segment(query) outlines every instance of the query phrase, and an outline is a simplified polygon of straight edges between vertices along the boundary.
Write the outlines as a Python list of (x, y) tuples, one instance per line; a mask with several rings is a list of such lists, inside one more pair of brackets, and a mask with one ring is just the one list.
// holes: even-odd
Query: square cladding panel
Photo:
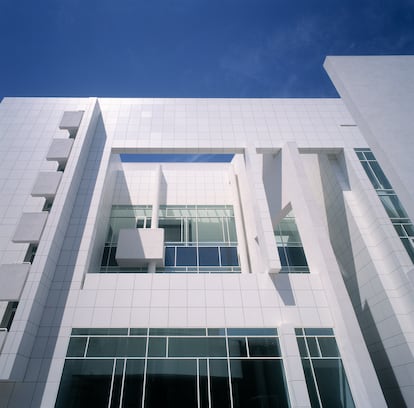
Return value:
[(119, 234), (116, 254), (115, 258), (119, 266), (124, 267), (134, 267), (147, 265), (150, 262), (156, 262), (157, 266), (163, 266), (164, 262), (164, 230), (160, 228), (154, 229), (120, 229)]

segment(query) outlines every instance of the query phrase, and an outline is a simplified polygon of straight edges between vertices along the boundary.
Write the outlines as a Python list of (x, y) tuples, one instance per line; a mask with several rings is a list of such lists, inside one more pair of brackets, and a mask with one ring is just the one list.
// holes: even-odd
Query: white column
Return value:
[(234, 199), (234, 207), (233, 205), (234, 210), (235, 222), (237, 230), (237, 236), (239, 252), (241, 271), (243, 273), (250, 273), (248, 250), (246, 243), (245, 223), (241, 206), (240, 199), (241, 201), (237, 177), (234, 170), (234, 166), (231, 166), (230, 171), (230, 182), (232, 187)]
[[(263, 181), (262, 172), (261, 158), (253, 146), (248, 146), (245, 150), (245, 165), (247, 180), (249, 185), (253, 203), (253, 215), (256, 226), (256, 230), (257, 234), (254, 239), (256, 241), (261, 259), (261, 267), (258, 272), (263, 272), (272, 273), (279, 272), (281, 268), (269, 209)], [(255, 270), (253, 264), (251, 269)]]
[[(158, 165), (155, 171), (154, 184), (153, 189), (154, 187), (154, 197), (152, 207), (151, 229), (155, 229), (158, 228), (159, 212), (160, 200), (161, 178), (162, 174), (162, 170), (161, 165)], [(148, 265), (148, 273), (155, 273), (156, 267), (156, 262), (150, 262)]]
[[(335, 335), (356, 406), (367, 406), (386, 407), (385, 401), (366, 347), (350, 300), (331, 244), (328, 231), (323, 220), (324, 214), (315, 199), (310, 188), (308, 179), (296, 143), (288, 141), (282, 149), (282, 165), (284, 190), (283, 195), (291, 200), (305, 250), (308, 248), (307, 257), (311, 273), (318, 273), (321, 278), (328, 300), (334, 323)], [(364, 371), (361, 373), (361, 362), (364, 362)]]

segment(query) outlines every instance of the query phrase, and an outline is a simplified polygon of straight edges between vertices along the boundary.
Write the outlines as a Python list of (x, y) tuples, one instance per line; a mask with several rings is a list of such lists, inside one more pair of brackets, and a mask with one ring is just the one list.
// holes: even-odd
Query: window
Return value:
[(237, 248), (237, 239), (233, 209), (233, 206), (160, 206), (159, 227), (164, 228), (165, 244), (165, 268), (159, 268), (158, 272), (193, 272), (199, 273), (222, 272), (240, 272)]
[(274, 233), (279, 254), (281, 265), (282, 267), (281, 272), (288, 273), (308, 273), (309, 269), (303, 247), (293, 213), (291, 210), (280, 222), (275, 228)]
[(256, 408), (289, 407), (289, 401), (278, 337), (276, 329), (229, 329), (221, 328), (207, 329), (203, 328), (183, 329), (136, 329), (73, 329), (68, 349), (56, 404), (56, 408), (101, 406), (120, 407), (151, 407)]
[(414, 263), (414, 227), (399, 199), (379, 165), (374, 155), (370, 149), (358, 148), (355, 151), (382, 204), (409, 256), (412, 262)]
[(16, 311), (17, 310), (18, 302), (8, 302), (7, 306), (0, 324), (0, 328), (10, 330)]
[(340, 355), (332, 329), (324, 328), (300, 328), (295, 330), (297, 340), (308, 390), (312, 408), (327, 407), (335, 407), (354, 408), (355, 406)]
[[(165, 255), (165, 267), (157, 268), (156, 273), (183, 273), (240, 272), (237, 245), (237, 238), (233, 210), (233, 206), (160, 206), (158, 227), (164, 229)], [(142, 206), (124, 206), (118, 205), (112, 207), (107, 238), (103, 252), (100, 269), (100, 273), (127, 272), (147, 272), (147, 267), (135, 268), (118, 267), (115, 257), (119, 232), (120, 228), (150, 228), (151, 222), (152, 209), (150, 205)]]

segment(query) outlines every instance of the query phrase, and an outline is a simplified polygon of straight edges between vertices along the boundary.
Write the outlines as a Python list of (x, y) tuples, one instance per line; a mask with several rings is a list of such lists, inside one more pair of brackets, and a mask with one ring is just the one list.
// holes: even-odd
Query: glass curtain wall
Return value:
[[(157, 273), (206, 273), (223, 272), (227, 273), (240, 272), (236, 229), (233, 208), (232, 206), (188, 206), (160, 206), (158, 227), (164, 229), (165, 267), (155, 269)], [(147, 267), (128, 268), (118, 266), (115, 257), (119, 232), (120, 228), (150, 228), (152, 209), (150, 205), (144, 206), (125, 206), (117, 205), (112, 208), (109, 223), (109, 227), (101, 262), (100, 273), (135, 272), (147, 273)]]
[(297, 340), (312, 408), (328, 408), (332, 407), (355, 408), (355, 406), (342, 362), (332, 329), (326, 328), (300, 328), (295, 330)]
[(414, 263), (414, 227), (403, 206), (388, 180), (382, 170), (374, 155), (370, 149), (358, 148), (355, 151), (364, 169), (376, 192), (389, 217), (412, 262)]
[(198, 273), (221, 272), (240, 272), (237, 248), (237, 239), (233, 207), (229, 206), (160, 206), (159, 227), (164, 228), (165, 238), (165, 268), (160, 268), (158, 272), (187, 272)]
[(73, 329), (68, 349), (56, 404), (56, 408), (122, 407), (149, 408), (167, 407), (188, 408), (256, 408), (290, 407), (278, 337), (276, 329), (132, 329)]

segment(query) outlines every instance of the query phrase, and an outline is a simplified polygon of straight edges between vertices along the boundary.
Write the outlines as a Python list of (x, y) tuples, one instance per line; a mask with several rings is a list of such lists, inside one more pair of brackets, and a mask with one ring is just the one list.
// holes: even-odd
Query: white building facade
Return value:
[[(414, 402), (413, 337), (413, 204), (410, 175), (409, 119), (414, 101), (413, 59), (360, 58), (327, 58), (326, 67), (343, 99), (140, 99), (84, 98), (5, 98), (0, 105), (0, 407), (8, 407), (302, 407), (360, 407), (411, 406)], [(235, 155), (227, 162), (163, 162), (165, 153), (192, 155), (221, 154)], [(389, 82), (404, 83), (386, 105)], [(135, 154), (146, 154), (153, 162), (127, 161)], [(386, 135), (382, 132), (387, 122), (395, 122)], [(403, 119), (398, 101), (403, 101)]]

